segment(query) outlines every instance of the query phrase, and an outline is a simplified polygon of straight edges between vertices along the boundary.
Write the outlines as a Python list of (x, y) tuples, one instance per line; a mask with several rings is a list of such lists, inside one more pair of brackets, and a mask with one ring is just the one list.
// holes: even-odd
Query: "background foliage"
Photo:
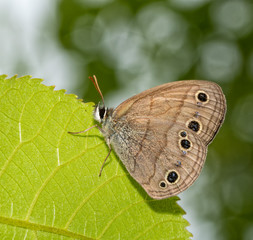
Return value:
[[(154, 1), (72, 0), (60, 0), (53, 3), (49, 1), (39, 9), (39, 1), (32, 1), (37, 21), (25, 21), (21, 27), (18, 19), (20, 8), (15, 12), (14, 4), (9, 8), (2, 7), (1, 36), (0, 46), (4, 57), (0, 61), (1, 73), (33, 74), (37, 77), (49, 78), (61, 89), (63, 82), (68, 91), (83, 97), (87, 101), (99, 102), (99, 96), (88, 79), (89, 75), (96, 74), (108, 105), (115, 106), (128, 97), (143, 90), (162, 83), (182, 79), (205, 79), (217, 82), (221, 85), (227, 98), (228, 109), (225, 122), (214, 142), (210, 145), (206, 165), (199, 179), (191, 188), (181, 195), (183, 206), (192, 225), (190, 230), (195, 235), (195, 239), (251, 239), (253, 232), (253, 195), (252, 191), (253, 173), (253, 107), (253, 53), (252, 49), (253, 35), (253, 3), (249, 0), (180, 0)], [(29, 12), (24, 10), (22, 20)], [(40, 23), (37, 19), (41, 14)], [(26, 38), (22, 39), (24, 31)]]

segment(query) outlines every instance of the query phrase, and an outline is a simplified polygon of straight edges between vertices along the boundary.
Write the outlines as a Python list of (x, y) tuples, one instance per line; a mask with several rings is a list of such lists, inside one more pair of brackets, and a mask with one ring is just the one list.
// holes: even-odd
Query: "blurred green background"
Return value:
[(57, 89), (66, 88), (68, 93), (75, 93), (86, 102), (99, 102), (99, 96), (87, 76), (96, 75), (108, 106), (112, 107), (135, 94), (154, 86), (171, 81), (187, 79), (203, 79), (217, 82), (223, 89), (227, 99), (228, 108), (225, 122), (215, 140), (210, 147), (205, 167), (198, 180), (193, 186), (179, 196), (183, 199), (179, 203), (187, 213), (186, 218), (191, 224), (189, 230), (197, 240), (253, 239), (253, 93), (253, 1), (239, 0), (177, 0), (159, 1), (123, 0), (119, 1), (107, 0), (60, 0), (56, 1), (20, 0), (1, 1), (0, 2), (0, 74), (19, 75), (30, 74), (34, 77), (45, 78), (45, 85), (56, 85)]

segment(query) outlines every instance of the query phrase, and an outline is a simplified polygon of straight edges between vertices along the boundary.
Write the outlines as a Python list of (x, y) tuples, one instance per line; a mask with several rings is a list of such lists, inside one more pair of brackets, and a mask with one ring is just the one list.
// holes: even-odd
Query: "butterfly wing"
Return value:
[(224, 95), (221, 89), (217, 84), (205, 81), (190, 80), (170, 83), (153, 88), (143, 92), (127, 100), (118, 106), (113, 113), (112, 118), (112, 123), (115, 134), (110, 139), (112, 145), (121, 160), (134, 179), (141, 184), (141, 185), (152, 198), (159, 199), (171, 197), (181, 192), (190, 186), (196, 179), (199, 175), (204, 163), (206, 156), (207, 146), (212, 140), (223, 122), (226, 110), (226, 104)]

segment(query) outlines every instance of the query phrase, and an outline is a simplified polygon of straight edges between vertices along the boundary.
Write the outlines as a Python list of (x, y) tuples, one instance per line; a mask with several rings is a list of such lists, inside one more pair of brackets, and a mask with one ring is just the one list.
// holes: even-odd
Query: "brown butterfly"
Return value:
[[(147, 90), (128, 99), (122, 103), (115, 109), (105, 107), (103, 97), (99, 87), (95, 76), (91, 78), (103, 101), (103, 105), (96, 105), (94, 112), (94, 119), (100, 123), (88, 128), (84, 132), (94, 127), (98, 127), (101, 132), (104, 136), (109, 147), (109, 152), (100, 171), (100, 175), (105, 162), (109, 155), (112, 147), (132, 177), (143, 187), (150, 197), (157, 199), (167, 198), (178, 194), (188, 188), (198, 177), (206, 159), (207, 147), (216, 135), (223, 122), (226, 111), (226, 102), (225, 97), (220, 87), (215, 83), (207, 81), (197, 80), (192, 80), (180, 81), (164, 84)], [(82, 132), (69, 132), (73, 134), (77, 134)]]

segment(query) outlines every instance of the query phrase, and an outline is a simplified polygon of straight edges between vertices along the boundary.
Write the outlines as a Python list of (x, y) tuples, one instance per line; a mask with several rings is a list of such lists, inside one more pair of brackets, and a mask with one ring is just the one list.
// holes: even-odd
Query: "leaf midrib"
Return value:
[(86, 240), (94, 240), (94, 238), (90, 238), (67, 230), (54, 227), (48, 226), (43, 225), (22, 220), (11, 218), (4, 217), (0, 216), (0, 223), (5, 224), (11, 225), (17, 227), (19, 227), (31, 230), (40, 231), (57, 234), (60, 235), (77, 239)]

